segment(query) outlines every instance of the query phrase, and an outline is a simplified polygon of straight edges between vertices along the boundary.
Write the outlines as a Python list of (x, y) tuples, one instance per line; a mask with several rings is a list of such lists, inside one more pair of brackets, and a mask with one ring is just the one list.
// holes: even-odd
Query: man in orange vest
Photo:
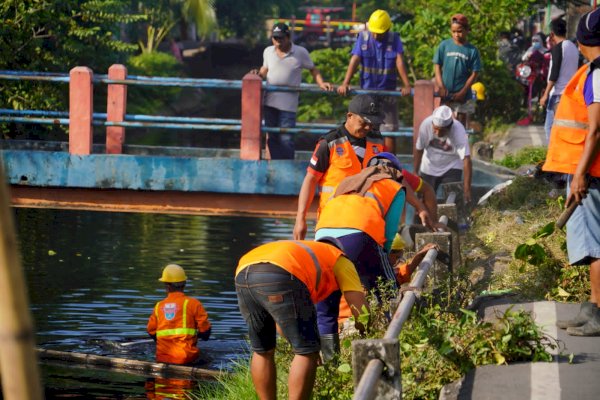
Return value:
[(572, 265), (590, 265), (591, 300), (582, 304), (578, 315), (571, 320), (557, 320), (557, 327), (567, 330), (568, 334), (576, 336), (600, 336), (600, 153), (600, 10), (596, 9), (582, 16), (577, 27), (577, 38), (580, 52), (590, 63), (577, 71), (565, 88), (555, 115), (544, 170), (569, 174), (566, 207), (576, 202), (578, 205), (567, 223), (567, 246), (569, 261)]
[[(356, 269), (340, 248), (341, 244), (335, 238), (321, 238), (322, 242), (306, 241), (280, 241), (264, 244), (250, 251), (241, 258), (235, 273), (235, 283), (240, 311), (248, 325), (251, 348), (253, 352), (250, 367), (252, 379), (259, 399), (276, 399), (276, 368), (274, 354), (276, 343), (276, 324), (282, 334), (290, 343), (295, 354), (290, 367), (288, 382), (289, 399), (309, 399), (313, 389), (320, 346), (320, 341), (314, 304), (340, 292), (344, 295), (358, 322), (361, 313), (366, 307), (365, 297)], [(364, 331), (364, 326), (357, 322), (357, 328)]]
[[(418, 204), (418, 211), (425, 212), (425, 207), (417, 198), (412, 188), (419, 186), (420, 178), (403, 170), (401, 163), (392, 153), (382, 152), (372, 157), (367, 163), (368, 167), (355, 175), (344, 178), (322, 209), (316, 227), (315, 239), (329, 236), (337, 238), (346, 249), (348, 258), (354, 263), (363, 286), (367, 290), (376, 289), (379, 278), (396, 283), (395, 273), (388, 257), (391, 245), (397, 230), (405, 203), (405, 199), (409, 199), (411, 204)], [(341, 313), (346, 318), (350, 313), (339, 311), (340, 299), (332, 297), (317, 304), (318, 323), (322, 341), (329, 345), (333, 353), (338, 350), (338, 317)], [(346, 308), (342, 301), (342, 310)]]
[(198, 338), (205, 340), (209, 339), (211, 327), (207, 314), (201, 302), (184, 294), (187, 277), (183, 268), (175, 264), (169, 264), (163, 270), (160, 281), (165, 283), (167, 297), (156, 304), (147, 324), (147, 331), (156, 342), (156, 361), (177, 364), (192, 364), (198, 361), (201, 352), (196, 346)]
[(345, 177), (353, 175), (359, 172), (366, 166), (366, 162), (374, 155), (384, 151), (384, 144), (383, 137), (378, 129), (383, 119), (379, 104), (372, 96), (365, 94), (355, 96), (350, 102), (345, 123), (333, 130), (320, 139), (312, 156), (299, 194), (297, 215), (293, 233), (294, 239), (301, 240), (305, 238), (307, 230), (306, 215), (314, 198), (318, 186), (320, 191), (320, 209), (332, 194), (334, 189)]

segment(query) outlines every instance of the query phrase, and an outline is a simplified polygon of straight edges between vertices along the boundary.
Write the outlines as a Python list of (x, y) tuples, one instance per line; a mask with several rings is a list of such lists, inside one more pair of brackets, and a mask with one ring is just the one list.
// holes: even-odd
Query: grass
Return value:
[(515, 154), (508, 154), (502, 159), (498, 161), (495, 161), (495, 163), (509, 168), (515, 169), (525, 165), (537, 164), (545, 160), (547, 151), (546, 147), (524, 147)]

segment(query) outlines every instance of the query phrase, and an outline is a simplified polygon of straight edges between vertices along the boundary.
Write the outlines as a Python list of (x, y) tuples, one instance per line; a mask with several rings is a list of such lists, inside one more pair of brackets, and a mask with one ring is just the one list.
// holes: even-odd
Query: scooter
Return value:
[(539, 107), (537, 105), (544, 86), (544, 80), (542, 72), (543, 65), (528, 60), (517, 65), (515, 72), (516, 79), (523, 85), (526, 93), (526, 98), (527, 116), (517, 122), (517, 125), (524, 126), (528, 125), (538, 119), (537, 111)]

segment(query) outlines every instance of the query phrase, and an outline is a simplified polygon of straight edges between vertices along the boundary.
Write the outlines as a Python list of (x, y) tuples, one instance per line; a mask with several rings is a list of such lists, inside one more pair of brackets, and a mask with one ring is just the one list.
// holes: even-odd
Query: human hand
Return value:
[(465, 204), (470, 204), (472, 199), (471, 194), (471, 193), (470, 189), (465, 189), (464, 192), (464, 200)]
[(452, 100), (458, 102), (463, 102), (465, 98), (466, 94), (467, 93), (463, 90), (462, 90), (451, 96), (451, 98)]
[(434, 231), (439, 232), (444, 232), (448, 230), (448, 228), (445, 224), (438, 222), (437, 222), (433, 224)]
[(439, 98), (440, 96), (443, 100), (443, 98), (448, 96), (448, 91), (446, 87), (443, 86), (438, 89)]
[(325, 91), (331, 91), (333, 90), (333, 86), (332, 84), (327, 82), (324, 82), (320, 85), (319, 86), (320, 88)]
[(341, 96), (346, 96), (348, 93), (349, 89), (349, 85), (345, 84), (341, 84), (337, 89), (338, 94), (343, 95)]
[(402, 87), (401, 91), (402, 95), (403, 96), (407, 96), (411, 95), (412, 88), (409, 86), (404, 86), (406, 87)]
[(572, 179), (570, 186), (570, 192), (565, 204), (567, 208), (574, 202), (580, 205), (582, 201), (587, 195), (588, 184), (585, 175), (575, 174)]
[(426, 243), (415, 255), (415, 256), (419, 255), (423, 255), (424, 256), (429, 250), (434, 249), (438, 251), (440, 249), (438, 244), (432, 243)]
[(419, 217), (423, 226), (428, 227), (432, 230), (433, 230), (433, 223), (429, 214), (428, 211), (424, 210), (423, 210), (418, 213), (418, 215)]
[(540, 98), (539, 103), (540, 107), (545, 107), (546, 105), (547, 100), (548, 98), (546, 94), (545, 94)]
[(251, 74), (253, 74), (258, 75), (259, 73), (259, 69), (254, 68), (256, 69), (252, 69), (248, 72)]
[(294, 226), (293, 233), (293, 239), (296, 240), (303, 240), (306, 236), (307, 231), (307, 227), (305, 219), (296, 219), (296, 222)]

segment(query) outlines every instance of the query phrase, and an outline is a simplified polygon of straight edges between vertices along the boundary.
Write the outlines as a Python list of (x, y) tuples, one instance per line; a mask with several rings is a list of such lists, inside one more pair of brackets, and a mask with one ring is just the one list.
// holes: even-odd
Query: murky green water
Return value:
[[(15, 209), (17, 228), (33, 317), (36, 325), (38, 347), (147, 360), (153, 360), (154, 344), (145, 342), (122, 346), (123, 343), (147, 338), (145, 326), (154, 304), (165, 296), (163, 285), (157, 281), (164, 265), (172, 262), (183, 265), (190, 279), (185, 292), (202, 300), (213, 325), (211, 340), (199, 344), (209, 360), (207, 368), (227, 368), (233, 359), (247, 356), (245, 336), (246, 328), (238, 310), (233, 281), (233, 273), (238, 259), (248, 250), (264, 242), (292, 237), (293, 220), (121, 213), (108, 213), (30, 209)], [(83, 398), (122, 398), (121, 394), (144, 395), (144, 378), (66, 368), (43, 366), (47, 396), (79, 395)]]

